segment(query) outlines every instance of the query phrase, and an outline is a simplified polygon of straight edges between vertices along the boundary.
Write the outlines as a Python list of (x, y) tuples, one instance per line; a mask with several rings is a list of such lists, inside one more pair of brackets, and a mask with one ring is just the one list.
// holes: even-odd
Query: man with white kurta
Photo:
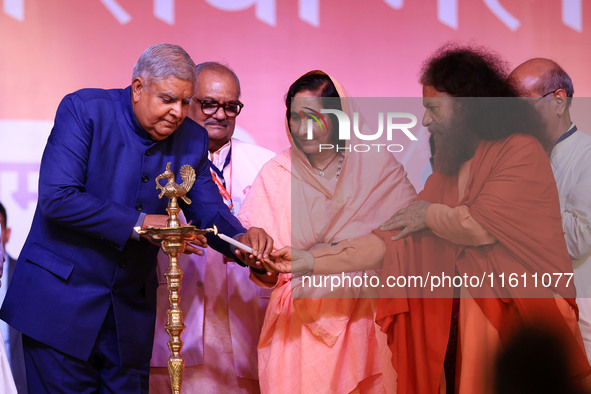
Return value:
[(579, 323), (588, 358), (591, 362), (591, 287), (589, 283), (591, 276), (591, 196), (591, 136), (579, 131), (571, 119), (569, 110), (574, 91), (572, 81), (566, 72), (552, 60), (540, 58), (533, 58), (520, 65), (509, 76), (521, 89), (524, 96), (535, 98), (534, 104), (547, 124), (546, 134), (554, 144), (550, 158), (559, 193), (563, 227), (569, 254), (573, 261), (574, 281), (577, 292), (577, 303), (579, 307)]
[[(257, 286), (248, 278), (249, 272), (210, 248), (206, 248), (203, 256), (191, 255), (181, 256), (181, 267), (185, 273), (181, 295), (181, 305), (184, 312), (186, 328), (182, 336), (184, 344), (182, 351), (186, 366), (183, 387), (188, 392), (219, 392), (246, 393), (259, 392), (256, 348), (270, 292)], [(207, 129), (209, 138), (209, 157), (212, 163), (211, 174), (225, 202), (236, 215), (250, 187), (262, 165), (276, 154), (267, 149), (232, 138), (235, 127), (235, 121), (243, 106), (239, 100), (240, 94), (239, 81), (234, 72), (219, 63), (207, 62), (196, 66), (197, 80), (196, 92), (188, 116)], [(166, 364), (169, 354), (167, 344), (168, 336), (164, 329), (168, 297), (164, 273), (168, 264), (167, 257), (161, 253), (158, 262), (159, 287), (158, 292), (158, 306), (154, 347), (151, 365), (150, 390), (156, 392), (170, 392)]]

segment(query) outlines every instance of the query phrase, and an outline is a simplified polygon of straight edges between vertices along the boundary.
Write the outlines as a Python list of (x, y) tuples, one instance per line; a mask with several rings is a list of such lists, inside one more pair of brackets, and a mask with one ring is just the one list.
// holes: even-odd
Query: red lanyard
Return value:
[(229, 208), (234, 215), (234, 205), (232, 200), (231, 195), (226, 188), (226, 183), (223, 174), (223, 169), (230, 164), (231, 154), (231, 146), (221, 171), (210, 161), (210, 170), (213, 179), (217, 186), (219, 191), (223, 198), (225, 203)]

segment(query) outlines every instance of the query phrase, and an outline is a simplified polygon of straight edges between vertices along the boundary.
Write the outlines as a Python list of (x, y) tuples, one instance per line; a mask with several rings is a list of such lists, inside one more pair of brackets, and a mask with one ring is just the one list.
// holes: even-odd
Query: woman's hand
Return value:
[(280, 273), (304, 272), (313, 271), (314, 265), (314, 257), (310, 252), (294, 248), (288, 246), (271, 253), (271, 257), (272, 261), (267, 264), (269, 270)]

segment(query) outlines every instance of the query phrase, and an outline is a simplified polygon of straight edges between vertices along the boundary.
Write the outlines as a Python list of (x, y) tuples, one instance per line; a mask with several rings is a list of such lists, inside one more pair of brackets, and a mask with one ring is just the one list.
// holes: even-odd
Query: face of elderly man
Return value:
[(539, 87), (545, 74), (552, 68), (553, 63), (544, 59), (536, 59), (525, 62), (510, 73), (509, 79), (514, 85), (518, 87), (523, 96), (532, 98), (534, 106), (540, 114), (546, 124), (547, 130), (547, 134), (557, 129), (559, 120), (558, 117), (562, 112), (558, 111), (556, 100), (552, 99), (556, 96), (567, 96), (563, 89), (556, 89), (548, 91), (540, 91)]
[(151, 137), (154, 141), (159, 141), (163, 140), (172, 134), (180, 125), (187, 115), (194, 89), (193, 83), (189, 80), (181, 79), (174, 77), (170, 77), (160, 80), (153, 80), (147, 81), (141, 77), (136, 77), (132, 82), (132, 98), (134, 113), (138, 122)]
[[(228, 109), (224, 110), (224, 105), (239, 103), (239, 88), (234, 78), (231, 73), (215, 69), (204, 69), (197, 75), (197, 87), (194, 100), (189, 112), (189, 116), (196, 122), (202, 126), (207, 130), (209, 139), (209, 150), (214, 153), (229, 141), (234, 133), (236, 117), (227, 115)], [(218, 103), (222, 105), (211, 115), (204, 113), (203, 106), (214, 105)]]

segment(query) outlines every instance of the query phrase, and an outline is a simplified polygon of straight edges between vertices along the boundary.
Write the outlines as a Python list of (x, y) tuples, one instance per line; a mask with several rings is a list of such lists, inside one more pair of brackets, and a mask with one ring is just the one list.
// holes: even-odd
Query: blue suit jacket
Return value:
[[(85, 89), (66, 96), (61, 103), (41, 161), (38, 203), (30, 232), (19, 258), (0, 314), (1, 318), (26, 335), (82, 360), (88, 359), (108, 310), (112, 305), (116, 321), (121, 365), (135, 365), (150, 361), (154, 327), (157, 282), (155, 269), (157, 248), (144, 240), (138, 241), (129, 239), (140, 213), (166, 214), (167, 198), (159, 199), (154, 180), (169, 160), (176, 175), (183, 164), (189, 164), (196, 169), (196, 181), (188, 196), (194, 202), (188, 206), (180, 202), (187, 219), (200, 228), (210, 227), (214, 224), (225, 234), (232, 236), (245, 230), (227, 208), (211, 178), (207, 157), (208, 139), (206, 130), (188, 118), (166, 141), (154, 142), (138, 124), (133, 113), (129, 88), (112, 90)], [(229, 246), (215, 237), (207, 237), (211, 246), (229, 256), (233, 256)]]

